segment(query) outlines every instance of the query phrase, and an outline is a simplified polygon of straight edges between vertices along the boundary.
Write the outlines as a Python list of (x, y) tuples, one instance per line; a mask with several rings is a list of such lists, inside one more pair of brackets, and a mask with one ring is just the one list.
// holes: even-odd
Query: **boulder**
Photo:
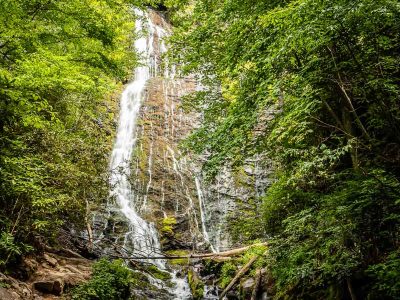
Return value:
[(22, 300), (22, 299), (17, 293), (13, 291), (9, 291), (8, 289), (0, 287), (0, 299), (9, 300)]
[(62, 281), (58, 280), (56, 280), (53, 285), (53, 289), (52, 293), (55, 295), (61, 295), (63, 293), (64, 283)]
[(247, 299), (247, 298), (251, 297), (252, 292), (255, 284), (255, 280), (252, 278), (248, 278), (241, 281), (240, 285), (241, 295), (243, 299)]
[(53, 289), (54, 281), (38, 281), (33, 283), (33, 287), (38, 291), (49, 294), (52, 293)]
[(62, 294), (64, 286), (64, 282), (63, 282), (59, 279), (56, 280), (40, 281), (38, 281), (33, 283), (33, 285), (36, 290), (45, 294), (52, 294), (58, 296)]

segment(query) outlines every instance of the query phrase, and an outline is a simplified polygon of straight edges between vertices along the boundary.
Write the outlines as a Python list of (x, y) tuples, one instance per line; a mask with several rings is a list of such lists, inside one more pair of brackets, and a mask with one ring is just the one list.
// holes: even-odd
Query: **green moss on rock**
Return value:
[[(189, 251), (185, 250), (170, 250), (165, 253), (169, 256), (185, 256), (189, 254)], [(175, 265), (186, 266), (188, 263), (188, 259), (184, 258), (181, 258), (177, 259), (173, 259), (169, 260), (169, 262), (171, 265)]]
[(203, 299), (204, 289), (204, 284), (201, 280), (198, 275), (194, 270), (193, 268), (189, 268), (188, 273), (188, 278), (189, 284), (192, 294), (194, 300), (199, 300)]
[(173, 217), (165, 217), (162, 221), (161, 228), (160, 230), (163, 235), (173, 235), (174, 233), (174, 227), (177, 223), (176, 219)]
[(161, 270), (156, 267), (157, 266), (152, 265), (148, 267), (146, 269), (153, 277), (163, 281), (167, 281), (171, 280), (171, 274), (170, 274), (167, 272)]

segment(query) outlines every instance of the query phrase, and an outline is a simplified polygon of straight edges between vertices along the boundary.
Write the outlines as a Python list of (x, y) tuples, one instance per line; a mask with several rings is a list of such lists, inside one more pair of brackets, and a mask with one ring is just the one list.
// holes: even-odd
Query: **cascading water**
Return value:
[[(144, 257), (160, 256), (161, 252), (161, 246), (155, 226), (142, 218), (135, 209), (135, 195), (131, 187), (129, 179), (131, 175), (131, 161), (132, 153), (136, 143), (136, 127), (141, 105), (144, 95), (146, 83), (152, 77), (157, 75), (157, 51), (162, 52), (154, 47), (155, 34), (160, 41), (166, 33), (165, 30), (152, 23), (148, 13), (144, 13), (139, 10), (134, 10), (138, 17), (136, 24), (136, 30), (139, 37), (135, 42), (136, 51), (143, 56), (142, 65), (135, 68), (133, 81), (128, 84), (122, 94), (121, 98), (119, 122), (117, 135), (110, 162), (110, 182), (111, 186), (110, 197), (114, 199), (119, 206), (121, 212), (129, 222), (129, 231), (125, 233), (124, 244), (124, 249), (130, 252), (129, 256)], [(171, 273), (172, 281), (176, 287), (169, 290), (173, 295), (174, 299), (188, 299), (191, 297), (189, 287), (185, 279), (177, 277), (175, 272)], [(168, 270), (164, 259), (148, 259), (147, 261), (164, 271)], [(147, 36), (142, 35), (145, 28), (148, 32)], [(158, 281), (154, 279), (156, 285)]]
[(205, 241), (209, 244), (211, 249), (214, 253), (220, 250), (218, 248), (216, 251), (216, 249), (210, 240), (206, 222), (206, 210), (205, 206), (203, 193), (201, 187), (199, 178), (195, 175), (195, 181), (198, 197), (199, 202), (200, 212), (202, 227), (203, 236)]
[[(134, 292), (143, 299), (156, 299), (163, 300), (191, 298), (187, 281), (168, 269), (181, 270), (179, 264), (166, 264), (161, 248), (169, 255), (180, 255), (181, 253), (219, 251), (228, 249), (231, 245), (231, 238), (229, 234), (229, 219), (236, 211), (236, 198), (244, 202), (261, 194), (268, 182), (268, 167), (259, 163), (259, 157), (249, 159), (240, 174), (240, 178), (227, 166), (221, 168), (214, 183), (204, 181), (201, 166), (208, 158), (207, 153), (200, 155), (180, 151), (179, 144), (202, 122), (202, 116), (198, 113), (185, 111), (182, 100), (184, 95), (204, 89), (198, 76), (181, 76), (169, 62), (162, 55), (167, 49), (163, 38), (169, 34), (170, 26), (159, 13), (150, 10), (146, 13), (135, 11), (139, 17), (136, 24), (139, 38), (135, 43), (136, 51), (142, 55), (142, 65), (135, 69), (133, 81), (126, 86), (121, 98), (121, 109), (118, 130), (110, 164), (111, 185), (110, 198), (116, 201), (109, 201), (105, 207), (95, 213), (93, 220), (93, 244), (100, 254), (112, 257), (128, 256), (156, 266), (161, 270), (171, 274), (171, 280), (159, 280), (142, 271), (145, 281), (150, 283), (150, 288), (145, 284)], [(203, 299), (218, 299), (217, 277), (203, 276), (201, 267), (194, 270), (205, 281)], [(153, 224), (147, 220), (156, 222), (159, 233)], [(148, 259), (155, 256), (163, 259)], [(171, 288), (173, 282), (175, 287)]]

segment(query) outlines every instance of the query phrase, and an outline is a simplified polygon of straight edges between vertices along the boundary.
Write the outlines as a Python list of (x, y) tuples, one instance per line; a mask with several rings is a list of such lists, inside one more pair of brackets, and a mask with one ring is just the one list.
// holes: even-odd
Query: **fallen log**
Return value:
[(160, 255), (161, 256), (116, 256), (116, 258), (129, 259), (145, 260), (162, 259), (187, 259), (208, 258), (213, 259), (228, 260), (229, 257), (241, 254), (253, 247), (260, 246), (267, 246), (267, 243), (259, 243), (251, 245), (222, 252), (204, 253), (194, 253), (186, 255), (176, 256), (167, 256), (169, 255), (164, 256)]
[(266, 241), (265, 243), (260, 243), (254, 244), (247, 246), (239, 248), (233, 249), (227, 251), (212, 253), (195, 254), (191, 254), (191, 257), (196, 258), (201, 258), (219, 256), (234, 256), (242, 253), (246, 251), (251, 248), (259, 246), (267, 246), (267, 245)]
[(223, 256), (219, 257), (218, 256), (216, 257), (207, 257), (203, 259), (206, 260), (211, 260), (215, 262), (220, 263), (230, 261), (234, 258), (230, 257)]
[(254, 255), (246, 264), (246, 265), (242, 267), (232, 280), (219, 296), (219, 299), (222, 300), (227, 293), (235, 284), (250, 268), (253, 263), (257, 260), (259, 256), (258, 255)]

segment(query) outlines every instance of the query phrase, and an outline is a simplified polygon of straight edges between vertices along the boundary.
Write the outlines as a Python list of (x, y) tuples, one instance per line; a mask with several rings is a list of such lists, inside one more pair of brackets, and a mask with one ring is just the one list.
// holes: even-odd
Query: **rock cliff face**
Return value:
[[(154, 222), (160, 233), (163, 250), (182, 249), (203, 250), (208, 249), (217, 251), (229, 248), (233, 243), (229, 228), (230, 220), (238, 218), (237, 209), (242, 203), (250, 209), (258, 209), (247, 203), (263, 193), (268, 183), (269, 166), (262, 162), (260, 157), (249, 158), (245, 166), (239, 170), (232, 170), (227, 166), (222, 169), (212, 183), (203, 181), (202, 162), (206, 159), (205, 155), (198, 157), (191, 154), (183, 154), (180, 149), (180, 144), (199, 123), (202, 118), (195, 112), (187, 112), (182, 107), (182, 96), (197, 90), (196, 77), (180, 77), (173, 66), (163, 59), (163, 53), (166, 49), (166, 45), (157, 32), (154, 32), (153, 45), (155, 52), (152, 72), (153, 77), (147, 82), (144, 99), (142, 104), (136, 129), (136, 143), (132, 154), (130, 183), (135, 195), (132, 202), (137, 212), (147, 221)], [(94, 230), (98, 245), (105, 251), (114, 251), (116, 245), (127, 247), (123, 242), (128, 225), (116, 204), (111, 201), (107, 207), (94, 215)], [(169, 33), (171, 27), (159, 13), (151, 11), (150, 15), (153, 23)], [(173, 233), (164, 228), (171, 218), (175, 220), (172, 227)], [(234, 240), (240, 243), (240, 236)]]
[[(146, 96), (140, 112), (140, 116), (136, 133), (137, 141), (132, 162), (132, 174), (131, 179), (132, 187), (136, 192), (135, 206), (138, 211), (148, 220), (156, 222), (163, 235), (162, 218), (176, 218), (176, 241), (169, 241), (163, 238), (163, 246), (167, 248), (182, 248), (203, 249), (207, 246), (216, 252), (231, 247), (232, 241), (228, 226), (230, 217), (237, 218), (235, 211), (238, 202), (247, 204), (250, 200), (262, 195), (269, 183), (268, 178), (270, 167), (261, 157), (249, 158), (242, 170), (232, 170), (227, 166), (222, 169), (212, 183), (204, 182), (201, 170), (204, 157), (199, 157), (189, 154), (182, 154), (179, 145), (201, 121), (201, 117), (195, 112), (188, 112), (182, 109), (182, 96), (195, 91), (198, 87), (195, 77), (181, 77), (175, 71), (175, 66), (170, 66), (160, 55), (155, 58), (158, 66), (164, 67), (154, 71), (158, 74), (147, 83)], [(159, 14), (152, 12), (151, 16), (154, 23), (170, 31), (169, 25)], [(155, 46), (160, 48), (159, 54), (165, 45), (159, 38), (154, 38)], [(235, 239), (240, 242), (240, 238)]]
[(146, 100), (140, 114), (140, 121), (137, 128), (137, 144), (134, 154), (132, 169), (132, 186), (137, 192), (136, 207), (146, 219), (160, 222), (164, 218), (175, 218), (177, 222), (178, 237), (181, 247), (193, 247), (202, 241), (198, 200), (195, 182), (194, 163), (190, 156), (183, 155), (179, 149), (179, 143), (187, 136), (196, 120), (196, 115), (183, 112), (180, 104), (181, 96), (194, 89), (195, 83), (192, 78), (169, 78), (164, 77), (155, 77), (148, 83)]
[[(239, 223), (244, 217), (248, 218), (250, 213), (252, 218), (262, 218), (261, 213), (259, 197), (263, 196), (266, 189), (270, 183), (271, 166), (267, 159), (257, 156), (247, 159), (243, 167), (233, 169), (228, 166), (224, 166), (218, 173), (214, 181), (212, 183), (200, 181), (203, 192), (204, 214), (206, 217), (205, 223), (208, 233), (210, 242), (214, 247), (216, 251), (222, 251), (231, 248), (235, 244), (239, 245), (249, 237), (250, 232), (246, 232), (247, 228), (237, 228), (243, 226)], [(248, 228), (253, 232), (256, 228)]]
[[(183, 153), (180, 147), (181, 142), (201, 123), (201, 114), (185, 111), (182, 106), (182, 97), (197, 90), (197, 82), (195, 76), (181, 77), (174, 66), (169, 65), (163, 54), (167, 50), (166, 43), (162, 38), (170, 30), (170, 26), (159, 13), (150, 10), (149, 15), (152, 25), (147, 29), (150, 33), (147, 43), (151, 50), (150, 65), (151, 77), (146, 83), (142, 98), (142, 102), (134, 129), (134, 144), (130, 158), (129, 187), (132, 191), (129, 196), (131, 209), (147, 222), (154, 225), (158, 232), (157, 242), (151, 256), (158, 256), (162, 253), (179, 254), (183, 251), (221, 251), (243, 242), (254, 229), (243, 227), (240, 221), (244, 214), (252, 214), (251, 218), (260, 218), (259, 202), (255, 199), (262, 195), (269, 183), (269, 171), (270, 167), (265, 159), (260, 157), (250, 157), (242, 168), (231, 169), (228, 165), (222, 168), (212, 183), (203, 180), (202, 166), (207, 157), (204, 155), (196, 156), (190, 153)], [(94, 249), (100, 253), (112, 256), (138, 256), (136, 244), (141, 237), (136, 237), (127, 216), (123, 214), (119, 203), (111, 197), (107, 205), (101, 210), (96, 210), (93, 215), (93, 227)], [(204, 291), (212, 291), (212, 287), (205, 285)]]
[[(134, 196), (131, 203), (135, 210), (146, 220), (155, 224), (161, 234), (162, 250), (202, 248), (207, 247), (202, 234), (200, 211), (194, 171), (196, 169), (194, 161), (190, 155), (183, 155), (179, 149), (179, 144), (189, 133), (198, 120), (195, 113), (185, 113), (181, 106), (181, 97), (195, 89), (196, 85), (195, 79), (190, 77), (180, 78), (175, 72), (175, 67), (162, 60), (162, 54), (166, 51), (165, 42), (160, 37), (171, 29), (162, 15), (150, 10), (149, 15), (154, 26), (152, 36), (148, 41), (154, 49), (154, 54), (151, 58), (152, 64), (151, 72), (153, 77), (147, 81), (142, 104), (135, 130), (135, 144), (132, 153), (129, 181)], [(109, 253), (118, 248), (134, 248), (135, 245), (127, 244), (123, 235), (129, 230), (127, 220), (121, 213), (117, 203), (111, 200), (103, 210), (95, 211), (93, 220), (94, 228), (94, 237), (97, 248)]]

